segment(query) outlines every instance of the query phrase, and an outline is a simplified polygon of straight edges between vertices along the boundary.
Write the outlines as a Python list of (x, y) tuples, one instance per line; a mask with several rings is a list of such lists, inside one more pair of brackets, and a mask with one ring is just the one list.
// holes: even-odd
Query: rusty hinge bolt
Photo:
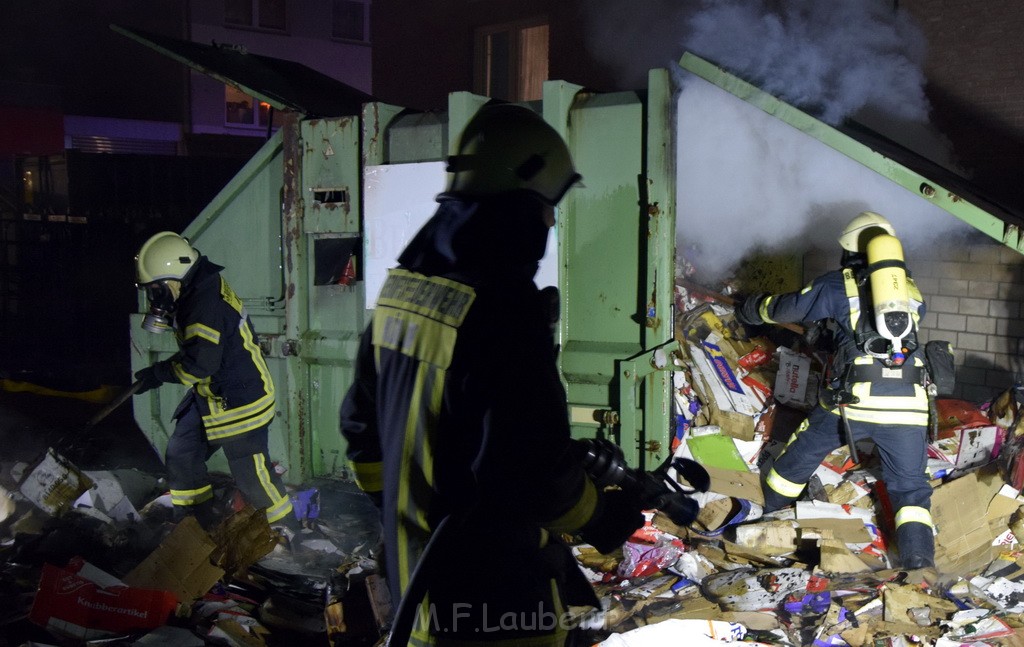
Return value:
[(614, 410), (594, 410), (594, 420), (604, 426), (614, 426), (619, 424), (620, 420), (618, 412)]

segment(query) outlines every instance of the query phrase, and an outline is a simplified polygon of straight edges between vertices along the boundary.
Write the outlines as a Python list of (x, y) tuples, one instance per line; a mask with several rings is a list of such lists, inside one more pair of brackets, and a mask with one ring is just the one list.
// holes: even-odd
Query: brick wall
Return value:
[[(996, 242), (981, 241), (968, 244), (935, 249), (928, 259), (908, 252), (907, 264), (926, 301), (927, 312), (920, 329), (921, 344), (938, 338), (953, 343), (957, 365), (957, 383), (955, 397), (977, 403), (988, 401), (1013, 384), (1016, 375), (1024, 377), (1024, 256)], [(804, 259), (804, 276), (809, 280), (827, 270), (837, 267), (838, 252), (813, 252)]]
[(900, 0), (899, 6), (907, 10), (921, 27), (928, 42), (925, 72), (928, 80), (927, 93), (933, 107), (931, 121), (952, 143), (958, 160), (976, 182), (1011, 207), (1024, 210), (1024, 185), (1019, 179), (1021, 166), (1024, 162), (1024, 40), (1019, 36), (1024, 30), (1024, 3), (1017, 0)]

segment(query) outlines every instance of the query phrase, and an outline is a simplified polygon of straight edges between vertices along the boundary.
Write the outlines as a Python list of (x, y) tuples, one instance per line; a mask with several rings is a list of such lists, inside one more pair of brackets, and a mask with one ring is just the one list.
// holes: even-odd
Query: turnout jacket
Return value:
[[(810, 321), (833, 320), (834, 349), (831, 378), (838, 378), (850, 364), (866, 368), (875, 367), (877, 378), (864, 381), (855, 381), (849, 385), (851, 393), (858, 398), (858, 402), (846, 405), (846, 412), (849, 419), (882, 424), (928, 425), (927, 395), (920, 376), (925, 367), (919, 352), (912, 353), (903, 367), (882, 370), (881, 361), (857, 349), (854, 332), (861, 317), (873, 317), (871, 303), (862, 303), (854, 269), (845, 268), (825, 273), (798, 292), (767, 296), (760, 301), (758, 313), (766, 323), (792, 323)], [(926, 310), (923, 298), (915, 283), (908, 276), (907, 280), (915, 331)], [(823, 401), (821, 405), (827, 409), (834, 408), (831, 403)]]
[[(505, 627), (508, 631), (483, 635), (468, 630), (488, 624), (507, 612), (536, 617), (539, 599), (556, 610), (576, 593), (574, 604), (590, 604), (593, 594), (585, 580), (565, 580), (579, 573), (565, 547), (554, 543), (551, 534), (577, 532), (594, 517), (599, 495), (572, 448), (564, 391), (557, 368), (549, 299), (544, 299), (532, 280), (533, 272), (460, 271), (454, 263), (430, 261), (450, 254), (451, 232), (435, 230), (450, 225), (457, 230), (471, 206), (445, 202), (426, 229), (434, 232), (409, 246), (426, 248), (423, 255), (403, 253), (404, 266), (390, 271), (358, 351), (355, 381), (341, 407), (341, 431), (347, 441), (350, 466), (361, 489), (381, 494), (387, 573), (395, 604), (405, 594), (424, 547), (443, 517), (450, 515), (462, 522), (430, 553), (441, 575), (430, 579), (428, 598), (442, 625), (432, 627), (434, 635), (472, 640), (506, 638), (514, 645), (522, 627)], [(413, 633), (413, 644), (432, 644), (421, 628)]]
[(269, 424), (274, 416), (275, 393), (272, 379), (256, 339), (255, 332), (241, 301), (219, 272), (224, 269), (201, 255), (192, 276), (183, 287), (176, 304), (174, 330), (179, 349), (173, 356), (154, 365), (155, 374), (164, 382), (178, 382), (193, 388), (201, 415), (208, 442), (226, 441)]

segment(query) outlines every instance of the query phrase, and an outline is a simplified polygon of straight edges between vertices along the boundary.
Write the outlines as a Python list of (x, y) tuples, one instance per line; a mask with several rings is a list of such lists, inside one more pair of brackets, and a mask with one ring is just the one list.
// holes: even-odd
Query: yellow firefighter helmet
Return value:
[(850, 221), (838, 239), (840, 246), (847, 251), (857, 253), (866, 253), (868, 241), (877, 234), (886, 233), (895, 237), (895, 230), (886, 218), (874, 212), (866, 211), (860, 213)]
[(557, 205), (569, 188), (580, 179), (565, 141), (540, 115), (526, 107), (510, 104), (488, 104), (481, 108), (469, 122), (460, 137), (457, 152), (448, 158), (449, 184), (439, 198), (452, 197), (464, 199), (486, 198), (503, 193), (520, 190), (532, 193), (548, 205)]
[(137, 274), (137, 281), (140, 286), (163, 280), (182, 280), (200, 256), (198, 251), (183, 237), (173, 232), (166, 231), (155, 234), (144, 243), (135, 258)]

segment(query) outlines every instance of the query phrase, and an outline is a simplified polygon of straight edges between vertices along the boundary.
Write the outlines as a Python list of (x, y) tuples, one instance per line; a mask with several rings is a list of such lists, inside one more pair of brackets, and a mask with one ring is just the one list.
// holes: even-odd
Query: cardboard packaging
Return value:
[(777, 354), (779, 368), (776, 375), (775, 387), (773, 392), (775, 399), (781, 403), (797, 408), (807, 410), (816, 405), (820, 377), (812, 371), (812, 363), (810, 358), (804, 355), (793, 352), (784, 347), (778, 347)]
[(990, 462), (997, 456), (1000, 443), (999, 428), (993, 425), (955, 430), (951, 436), (939, 439), (929, 447), (929, 454), (935, 458), (942, 459), (953, 465), (952, 472), (960, 472), (984, 465)]
[(121, 469), (119, 470), (89, 471), (83, 472), (93, 483), (92, 487), (76, 500), (75, 507), (83, 506), (94, 508), (111, 519), (119, 521), (137, 520), (141, 517), (137, 509), (146, 503), (147, 497), (154, 489), (157, 478), (137, 470)]
[(141, 563), (125, 576), (126, 583), (141, 587), (156, 587), (170, 591), (183, 602), (189, 602), (202, 596), (224, 575), (224, 570), (211, 564), (211, 554), (218, 547), (192, 516), (181, 521), (155, 550)]
[(55, 633), (83, 640), (89, 640), (123, 632), (152, 629), (164, 625), (179, 603), (170, 591), (133, 588), (81, 559), (74, 559), (64, 568), (44, 563), (38, 591), (29, 616), (31, 621)]
[(992, 534), (986, 519), (987, 509), (990, 498), (979, 483), (976, 471), (943, 484), (934, 490), (931, 503), (932, 519), (938, 531), (936, 539), (936, 567), (944, 574), (963, 575), (983, 569), (992, 561)]

